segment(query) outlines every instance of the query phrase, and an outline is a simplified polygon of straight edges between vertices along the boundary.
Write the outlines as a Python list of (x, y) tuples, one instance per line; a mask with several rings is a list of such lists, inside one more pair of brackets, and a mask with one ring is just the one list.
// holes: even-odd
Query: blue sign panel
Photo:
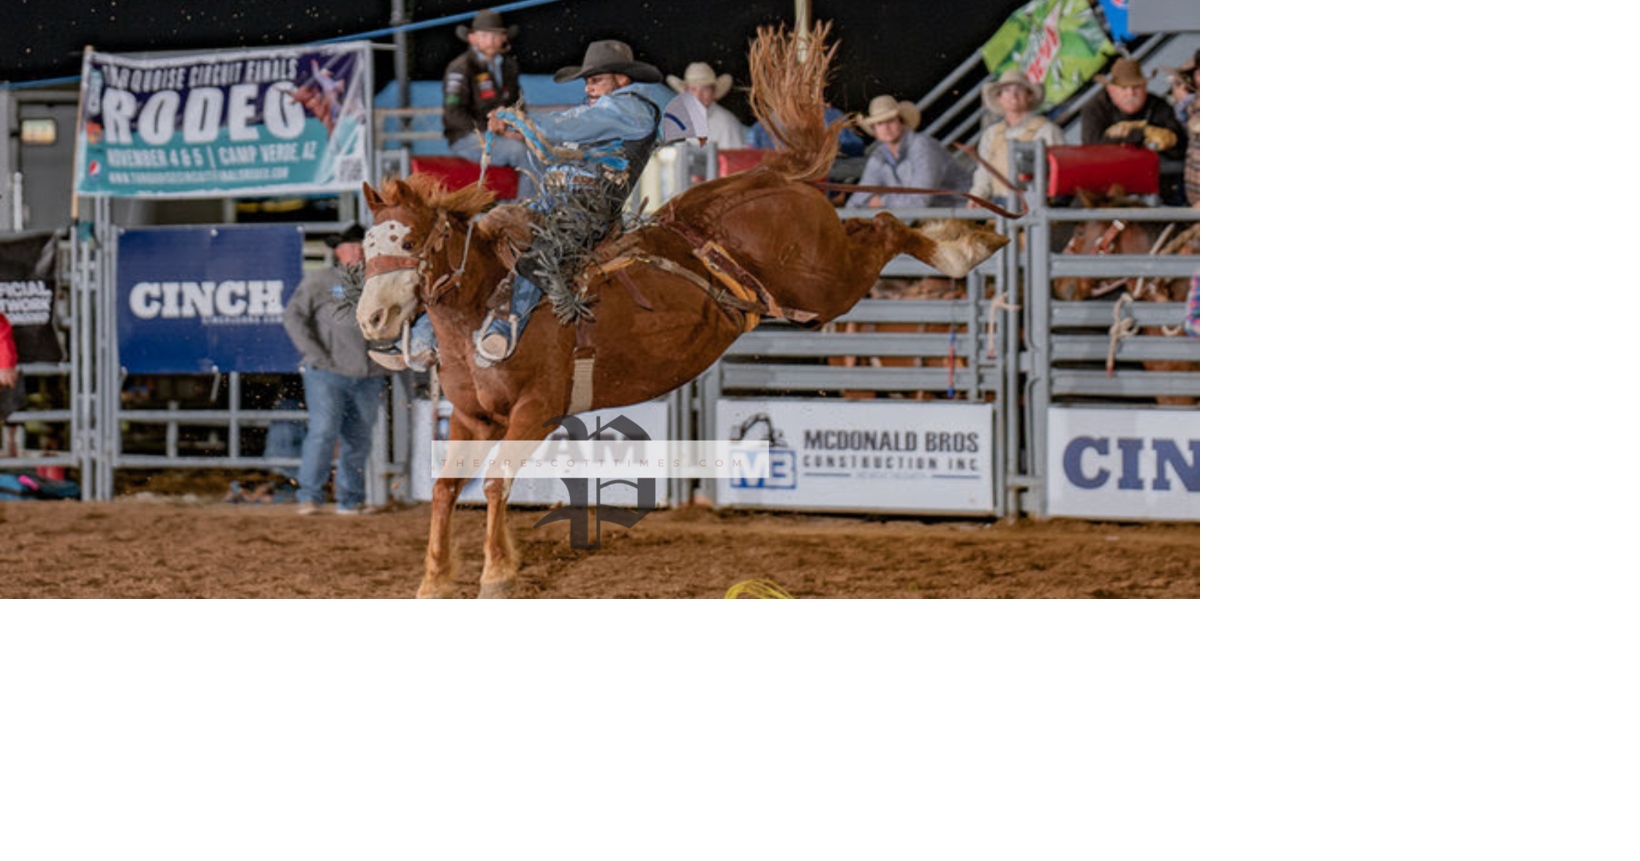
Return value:
[(120, 235), (118, 255), (118, 335), (121, 365), (130, 373), (295, 372), (302, 359), (283, 329), (283, 311), (302, 278), (302, 232), (295, 226), (271, 225), (126, 230)]

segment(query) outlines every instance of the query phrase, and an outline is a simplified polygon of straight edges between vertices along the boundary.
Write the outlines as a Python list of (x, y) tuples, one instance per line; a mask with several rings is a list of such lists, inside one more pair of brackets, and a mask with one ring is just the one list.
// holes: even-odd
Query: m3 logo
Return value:
[[(760, 426), (768, 444), (767, 452), (748, 448), (744, 453), (744, 467), (733, 467), (730, 479), (730, 487), (748, 489), (775, 489), (788, 490), (797, 488), (797, 460), (795, 451), (788, 448), (782, 434), (773, 425), (768, 413), (757, 413), (738, 426), (733, 436), (733, 441), (747, 441), (757, 439), (751, 433)], [(763, 468), (767, 458), (767, 470)]]

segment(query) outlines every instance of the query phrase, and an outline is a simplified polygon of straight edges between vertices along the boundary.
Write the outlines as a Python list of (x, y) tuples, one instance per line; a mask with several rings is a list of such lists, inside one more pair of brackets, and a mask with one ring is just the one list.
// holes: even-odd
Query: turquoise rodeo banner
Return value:
[(354, 191), (366, 177), (370, 139), (370, 67), (368, 42), (231, 51), (149, 58), (86, 52), (82, 73), (80, 126), (77, 131), (75, 192), (84, 196), (205, 197)]

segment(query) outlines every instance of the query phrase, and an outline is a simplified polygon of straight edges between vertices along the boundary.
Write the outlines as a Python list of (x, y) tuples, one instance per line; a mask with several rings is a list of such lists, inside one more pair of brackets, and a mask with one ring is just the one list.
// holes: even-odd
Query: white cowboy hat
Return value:
[(1030, 100), (1026, 110), (1033, 110), (1041, 105), (1045, 92), (1044, 88), (1040, 83), (1032, 82), (1018, 69), (1009, 69), (1001, 73), (996, 80), (986, 83), (982, 88), (982, 100), (986, 110), (994, 114), (1004, 114), (997, 96), (1003, 88), (1011, 85), (1024, 87)]
[(716, 74), (712, 66), (704, 62), (694, 62), (687, 67), (685, 75), (682, 79), (675, 76), (668, 75), (666, 79), (669, 86), (675, 91), (681, 93), (686, 91), (691, 85), (708, 85), (714, 87), (716, 99), (721, 99), (732, 87), (732, 77), (728, 74)]
[(916, 105), (908, 101), (896, 100), (892, 95), (879, 95), (871, 100), (866, 113), (856, 120), (861, 127), (868, 129), (877, 124), (898, 118), (908, 130), (914, 130), (919, 126), (921, 115)]

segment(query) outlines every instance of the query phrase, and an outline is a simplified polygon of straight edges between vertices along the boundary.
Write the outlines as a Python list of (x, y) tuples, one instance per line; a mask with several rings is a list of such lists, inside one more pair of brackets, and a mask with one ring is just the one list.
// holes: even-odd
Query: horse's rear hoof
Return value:
[(500, 598), (509, 598), (511, 594), (514, 580), (506, 580), (487, 583), (482, 583), (479, 595), (479, 599)]
[(416, 595), (417, 599), (430, 598), (455, 598), (457, 591), (455, 585), (449, 582), (434, 584), (423, 582)]
[(991, 256), (1009, 241), (1006, 237), (978, 226), (952, 219), (934, 223), (918, 229), (924, 236), (935, 241), (936, 247), (931, 259), (926, 261), (948, 278), (963, 278), (976, 266)]

